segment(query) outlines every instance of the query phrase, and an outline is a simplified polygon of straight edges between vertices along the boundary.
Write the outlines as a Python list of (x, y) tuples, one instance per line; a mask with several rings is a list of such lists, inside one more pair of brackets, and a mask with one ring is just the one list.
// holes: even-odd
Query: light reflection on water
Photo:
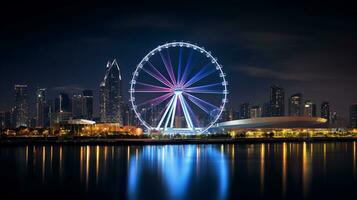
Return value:
[(2, 193), (14, 195), (19, 198), (25, 193), (35, 194), (45, 192), (56, 192), (60, 197), (70, 190), (72, 195), (94, 199), (104, 194), (107, 199), (115, 199), (119, 198), (134, 199), (195, 199), (200, 198), (215, 199), (258, 198), (264, 197), (285, 198), (312, 198), (326, 195), (326, 197), (345, 195), (352, 198), (357, 195), (354, 189), (357, 183), (356, 176), (356, 142), (316, 143), (285, 143), (206, 145), (172, 145), (150, 146), (31, 146), (5, 147), (0, 147), (0, 183), (5, 186), (0, 189)]

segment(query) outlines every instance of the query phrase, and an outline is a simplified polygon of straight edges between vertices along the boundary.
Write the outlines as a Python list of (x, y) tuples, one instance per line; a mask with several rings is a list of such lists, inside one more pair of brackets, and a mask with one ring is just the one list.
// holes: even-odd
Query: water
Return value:
[(254, 144), (196, 145), (130, 146), (15, 146), (0, 147), (0, 199), (21, 199), (25, 198), (38, 199), (71, 199), (76, 198), (99, 199), (241, 199), (272, 198), (279, 199), (326, 198), (357, 199), (356, 154), (356, 142), (320, 142), (318, 143), (276, 143)]

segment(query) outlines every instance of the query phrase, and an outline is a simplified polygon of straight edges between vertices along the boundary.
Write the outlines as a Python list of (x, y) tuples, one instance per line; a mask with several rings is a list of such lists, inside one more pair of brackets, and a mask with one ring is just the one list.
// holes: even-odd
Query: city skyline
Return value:
[[(148, 9), (140, 9), (129, 3), (122, 7), (114, 3), (106, 5), (95, 6), (91, 4), (71, 3), (58, 4), (58, 10), (52, 10), (51, 6), (46, 4), (37, 5), (33, 4), (28, 5), (35, 10), (39, 8), (53, 12), (39, 14), (47, 19), (29, 18), (25, 21), (24, 16), (35, 14), (24, 10), (7, 21), (1, 21), (6, 31), (1, 32), (2, 48), (1, 46), (0, 110), (7, 110), (13, 106), (14, 92), (11, 88), (16, 84), (29, 84), (29, 94), (34, 94), (37, 87), (47, 88), (49, 99), (61, 92), (89, 90), (94, 90), (94, 113), (98, 116), (98, 82), (102, 80), (103, 65), (108, 60), (117, 59), (125, 75), (131, 74), (142, 56), (146, 52), (159, 44), (176, 40), (191, 41), (206, 47), (218, 57), (228, 75), (227, 79), (230, 84), (229, 102), (248, 102), (252, 105), (264, 105), (270, 85), (277, 84), (286, 91), (285, 100), (295, 93), (301, 93), (318, 104), (324, 101), (328, 101), (332, 110), (347, 119), (350, 105), (357, 101), (357, 94), (353, 92), (357, 83), (354, 77), (356, 71), (354, 57), (356, 39), (354, 32), (352, 6), (314, 3), (310, 4), (280, 3), (273, 8), (267, 3), (262, 3), (260, 8), (253, 3), (240, 3), (235, 7), (230, 8), (224, 5), (215, 6), (208, 3), (204, 5), (195, 2), (186, 10), (186, 14), (179, 13), (180, 9), (173, 8), (171, 13), (164, 12), (165, 7), (154, 4), (145, 5)], [(127, 100), (130, 76), (123, 76), (123, 96)], [(207, 14), (204, 18), (197, 18), (206, 11), (215, 8), (220, 15)], [(97, 21), (84, 32), (86, 17)], [(31, 29), (20, 32), (13, 24), (20, 24)], [(61, 13), (78, 13), (73, 21)], [(29, 95), (29, 104), (35, 103), (35, 96)], [(67, 35), (63, 30), (69, 30), (68, 26), (74, 26)], [(261, 13), (261, 15), (250, 15), (252, 11)], [(231, 106), (238, 111), (239, 104)], [(13, 16), (4, 10), (3, 15)], [(187, 23), (188, 17), (196, 19)], [(284, 20), (276, 13), (284, 14)], [(50, 22), (56, 22), (57, 26), (52, 26)], [(20, 72), (31, 76), (19, 75)], [(16, 6), (9, 5), (9, 10)], [(265, 5), (272, 9), (264, 9)], [(309, 11), (310, 6), (315, 12)], [(31, 113), (36, 112), (31, 108)], [(144, 35), (143, 30), (147, 30)]]

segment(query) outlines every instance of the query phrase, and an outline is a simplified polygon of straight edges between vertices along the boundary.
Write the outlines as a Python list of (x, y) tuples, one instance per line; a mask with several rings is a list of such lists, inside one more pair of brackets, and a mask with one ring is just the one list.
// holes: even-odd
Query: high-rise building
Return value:
[(332, 127), (335, 127), (336, 123), (337, 125), (338, 120), (338, 116), (336, 111), (332, 111), (330, 115), (330, 117), (329, 122), (331, 126), (332, 124)]
[(4, 129), (6, 127), (5, 122), (5, 111), (0, 111), (0, 130)]
[(59, 122), (71, 119), (72, 115), (71, 100), (68, 95), (69, 94), (64, 93), (60, 93), (55, 99), (54, 108), (54, 116), (55, 114), (54, 122), (58, 123)]
[(271, 117), (271, 114), (270, 107), (271, 109), (270, 102), (267, 102), (263, 104), (262, 115), (262, 117)]
[(3, 129), (7, 128), (11, 128), (11, 112), (9, 111), (0, 111), (0, 130)]
[(84, 97), (80, 94), (78, 95), (73, 95), (72, 98), (72, 112), (73, 118), (77, 119), (81, 119), (84, 118), (85, 106)]
[(277, 116), (283, 116), (285, 115), (285, 111), (284, 96), (285, 96), (284, 89), (275, 85), (270, 87), (270, 109), (271, 115), (272, 117)]
[(349, 119), (350, 127), (353, 128), (357, 128), (357, 103), (356, 103), (350, 106), (350, 114)]
[(300, 93), (298, 93), (291, 96), (290, 95), (289, 104), (289, 109), (288, 107), (289, 116), (301, 116), (302, 114), (302, 94)]
[(14, 109), (15, 119), (16, 123), (15, 124), (16, 127), (25, 126), (25, 127), (29, 126), (29, 113), (28, 98), (27, 85), (15, 85), (15, 105)]
[(244, 103), (240, 105), (240, 119), (246, 119), (250, 118), (250, 107), (249, 103), (245, 102), (247, 103)]
[(305, 100), (304, 109), (304, 116), (312, 117), (316, 117), (316, 107), (315, 102), (314, 104), (311, 100), (307, 100), (306, 102)]
[(330, 117), (330, 109), (329, 102), (322, 102), (321, 104), (321, 108), (320, 112), (321, 110), (320, 114), (321, 112), (321, 117), (327, 119), (327, 123), (329, 123)]
[(103, 122), (109, 122), (118, 123), (121, 125), (123, 124), (122, 113), (123, 115), (122, 108), (122, 79), (120, 69), (118, 65), (116, 60), (107, 63), (106, 72), (104, 79), (100, 85), (100, 97), (99, 101), (100, 105), (100, 120)]
[(262, 116), (262, 108), (259, 106), (252, 106), (250, 109), (250, 118), (258, 118)]
[(45, 111), (46, 103), (46, 89), (42, 88), (38, 88), (36, 92), (36, 127), (41, 128), (43, 128), (45, 125), (45, 119), (46, 115)]
[(71, 101), (68, 95), (69, 94), (64, 93), (60, 93), (55, 99), (55, 112), (71, 112)]
[(87, 119), (92, 120), (93, 118), (93, 91), (91, 90), (84, 90), (82, 94), (84, 99), (84, 118)]

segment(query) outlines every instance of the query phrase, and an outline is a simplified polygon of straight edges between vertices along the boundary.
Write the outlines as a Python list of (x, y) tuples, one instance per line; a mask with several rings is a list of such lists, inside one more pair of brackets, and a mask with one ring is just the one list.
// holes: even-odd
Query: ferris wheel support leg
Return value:
[(176, 96), (172, 97), (163, 115), (161, 119), (160, 120), (159, 125), (158, 123), (157, 129), (159, 129), (162, 123), (171, 107), (172, 104), (175, 97)]
[(188, 128), (193, 129), (193, 124), (190, 116), (187, 109), (184, 98), (183, 99), (182, 95), (179, 96), (181, 104), (181, 105), (183, 109), (184, 114), (186, 122), (187, 122)]
[(172, 106), (173, 108), (173, 110), (171, 118), (171, 122), (170, 127), (173, 128), (174, 118), (175, 120), (175, 115), (176, 111), (177, 103), (178, 96), (176, 94), (176, 97)]
[(171, 118), (171, 121), (174, 116), (173, 112), (176, 106), (177, 99), (177, 95), (175, 94), (173, 98), (174, 98), (173, 103), (171, 105), (170, 112), (169, 110), (168, 117), (166, 119), (164, 127), (164, 131), (166, 129)]

